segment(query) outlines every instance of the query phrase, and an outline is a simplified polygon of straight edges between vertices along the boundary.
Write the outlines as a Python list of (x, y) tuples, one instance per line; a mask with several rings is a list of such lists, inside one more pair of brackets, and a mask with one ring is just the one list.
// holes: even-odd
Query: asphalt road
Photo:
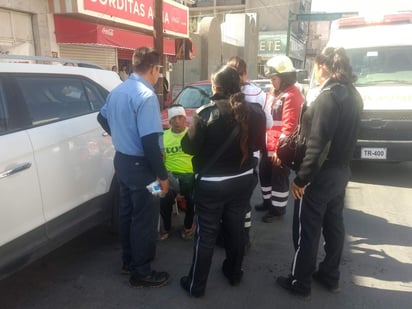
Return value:
[[(303, 301), (295, 298), (275, 285), (275, 277), (288, 274), (293, 252), (291, 240), (292, 206), (291, 199), (286, 217), (270, 224), (261, 223), (261, 213), (253, 213), (252, 248), (244, 263), (245, 274), (242, 283), (237, 287), (231, 287), (221, 273), (220, 268), (224, 254), (222, 249), (216, 248), (205, 297), (200, 299), (189, 298), (179, 286), (179, 278), (187, 273), (192, 258), (192, 242), (180, 240), (177, 233), (182, 221), (182, 215), (174, 217), (176, 232), (166, 241), (159, 242), (156, 259), (153, 264), (154, 269), (169, 271), (173, 280), (168, 285), (158, 289), (137, 289), (128, 287), (128, 277), (120, 274), (120, 247), (116, 238), (104, 226), (93, 229), (12, 276), (0, 281), (0, 309), (25, 308), (182, 308), (289, 308), (375, 308), (412, 308), (412, 206), (410, 200), (412, 196), (412, 163), (394, 164), (361, 163), (353, 165), (353, 177), (347, 189), (345, 216), (347, 234), (341, 270), (341, 294), (331, 294), (314, 284), (312, 290), (312, 301)], [(260, 195), (257, 189), (252, 200), (254, 204), (260, 202)], [(320, 249), (319, 259), (324, 253)]]

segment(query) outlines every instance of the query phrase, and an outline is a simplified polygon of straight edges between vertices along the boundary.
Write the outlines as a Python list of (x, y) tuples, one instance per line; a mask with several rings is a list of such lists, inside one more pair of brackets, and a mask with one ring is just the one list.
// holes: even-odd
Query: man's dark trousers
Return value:
[(156, 179), (147, 162), (143, 157), (129, 156), (116, 152), (114, 160), (114, 165), (119, 183), (120, 189), (119, 224), (119, 233), (122, 246), (122, 254), (123, 264), (128, 265), (132, 276), (145, 276), (151, 274), (151, 270), (150, 261), (155, 257), (156, 247), (156, 243), (158, 235), (157, 231), (159, 215), (159, 199), (155, 197), (147, 190), (146, 186)]

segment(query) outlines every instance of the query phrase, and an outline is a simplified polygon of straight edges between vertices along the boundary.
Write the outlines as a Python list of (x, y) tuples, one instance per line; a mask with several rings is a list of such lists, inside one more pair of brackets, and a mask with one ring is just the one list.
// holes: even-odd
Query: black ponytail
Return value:
[(212, 75), (212, 83), (218, 92), (211, 98), (213, 99), (218, 97), (228, 99), (231, 107), (233, 116), (236, 122), (240, 127), (240, 146), (242, 153), (242, 159), (241, 164), (243, 164), (247, 159), (249, 155), (248, 140), (249, 128), (248, 124), (249, 118), (249, 113), (247, 104), (244, 95), (241, 91), (240, 84), (240, 77), (237, 70), (230, 66), (226, 65)]
[(243, 164), (247, 159), (249, 155), (248, 139), (249, 131), (249, 113), (248, 106), (245, 100), (245, 95), (241, 91), (230, 96), (230, 104), (232, 108), (233, 115), (237, 124), (240, 126), (240, 146), (242, 153), (242, 157), (241, 164)]

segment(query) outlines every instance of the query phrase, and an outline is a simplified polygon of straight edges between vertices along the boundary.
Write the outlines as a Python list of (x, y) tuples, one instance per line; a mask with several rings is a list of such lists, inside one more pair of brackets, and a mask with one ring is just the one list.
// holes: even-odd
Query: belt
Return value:
[(211, 181), (222, 181), (235, 178), (241, 177), (246, 175), (253, 174), (253, 169), (251, 169), (239, 174), (228, 176), (202, 176), (200, 180)]
[(148, 161), (145, 156), (138, 156), (125, 154), (118, 151), (116, 151), (116, 155), (119, 155), (117, 156), (122, 157), (127, 160), (131, 160), (136, 161), (142, 164), (148, 163)]

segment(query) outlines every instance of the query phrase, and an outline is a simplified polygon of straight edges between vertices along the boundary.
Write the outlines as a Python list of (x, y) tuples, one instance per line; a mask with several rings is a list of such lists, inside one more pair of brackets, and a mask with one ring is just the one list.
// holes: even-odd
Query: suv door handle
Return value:
[(14, 168), (7, 170), (4, 171), (0, 173), (0, 179), (7, 177), (27, 169), (31, 167), (32, 164), (30, 162), (26, 162), (26, 163), (21, 164)]

